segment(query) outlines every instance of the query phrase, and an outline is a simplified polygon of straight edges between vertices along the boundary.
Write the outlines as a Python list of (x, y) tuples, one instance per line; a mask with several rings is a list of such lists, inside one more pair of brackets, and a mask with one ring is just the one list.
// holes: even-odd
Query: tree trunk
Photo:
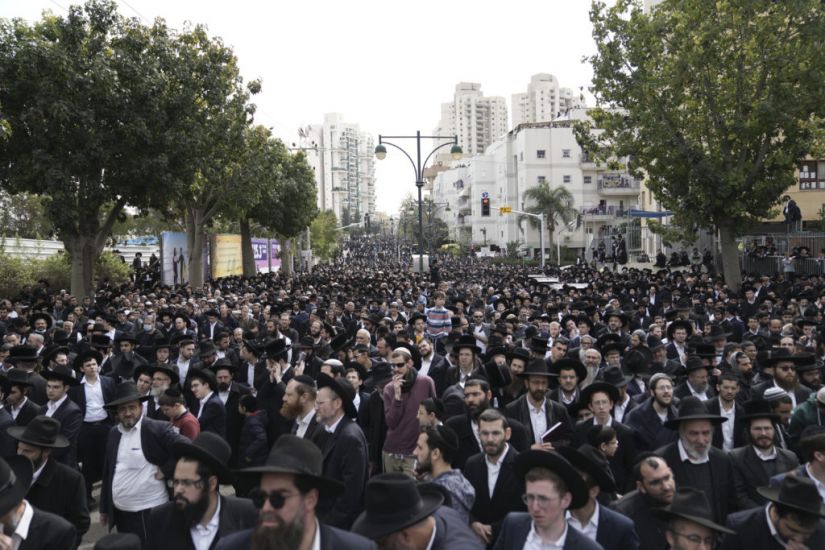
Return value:
[(189, 286), (193, 289), (202, 287), (204, 282), (203, 261), (203, 216), (201, 211), (195, 207), (187, 211), (187, 217), (186, 221), (187, 231), (188, 261)]
[(281, 262), (280, 271), (283, 273), (288, 275), (292, 273), (292, 239), (280, 239), (281, 247)]
[(71, 270), (71, 294), (81, 300), (86, 296), (94, 297), (94, 272), (95, 262), (100, 253), (96, 246), (96, 236), (75, 236), (63, 238), (64, 245), (70, 258)]
[(725, 226), (719, 226), (722, 263), (724, 279), (729, 288), (735, 292), (739, 291), (742, 283), (741, 270), (739, 260), (739, 252), (735, 238), (735, 234), (732, 228)]
[(245, 216), (242, 216), (239, 222), (240, 226), (242, 257), (243, 276), (248, 278), (255, 276), (257, 270), (251, 240), (251, 231), (249, 218)]

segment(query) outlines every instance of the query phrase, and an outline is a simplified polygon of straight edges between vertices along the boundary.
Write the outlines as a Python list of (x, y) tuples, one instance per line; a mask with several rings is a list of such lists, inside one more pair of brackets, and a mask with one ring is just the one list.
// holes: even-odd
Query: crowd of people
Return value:
[(90, 510), (98, 506), (102, 523), (116, 532), (97, 542), (98, 548), (413, 549), (722, 549), (825, 548), (825, 389), (821, 384), (825, 346), (823, 279), (750, 276), (736, 292), (707, 272), (675, 269), (609, 271), (581, 265), (553, 272), (559, 283), (537, 282), (532, 269), (473, 258), (441, 258), (435, 278), (411, 268), (409, 252), (377, 236), (352, 242), (337, 260), (297, 274), (275, 273), (210, 281), (202, 287), (126, 284), (81, 299), (42, 285), (0, 302), (0, 457), (0, 548), (76, 548), (90, 527)]

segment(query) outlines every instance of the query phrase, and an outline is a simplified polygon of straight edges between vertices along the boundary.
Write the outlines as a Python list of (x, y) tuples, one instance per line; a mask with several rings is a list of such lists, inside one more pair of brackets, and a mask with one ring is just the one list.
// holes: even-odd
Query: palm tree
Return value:
[[(544, 214), (548, 229), (551, 254), (554, 249), (553, 242), (554, 233), (557, 223), (567, 224), (574, 220), (577, 213), (573, 205), (573, 196), (567, 188), (563, 187), (551, 188), (547, 181), (525, 191), (524, 199), (533, 203), (529, 206), (525, 207), (525, 211), (535, 214)], [(530, 223), (534, 228), (540, 225), (536, 218), (528, 217)], [(556, 262), (560, 264), (560, 258), (556, 258)]]

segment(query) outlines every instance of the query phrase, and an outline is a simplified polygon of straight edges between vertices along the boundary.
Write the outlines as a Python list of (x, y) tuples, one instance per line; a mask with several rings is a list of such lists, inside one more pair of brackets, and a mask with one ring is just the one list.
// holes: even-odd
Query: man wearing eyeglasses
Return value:
[(762, 399), (768, 388), (777, 387), (787, 392), (792, 401), (792, 409), (806, 401), (812, 393), (810, 389), (799, 384), (796, 368), (797, 364), (807, 363), (811, 358), (810, 354), (798, 354), (794, 355), (786, 349), (778, 349), (773, 352), (770, 358), (760, 363), (764, 367), (774, 367), (773, 378), (753, 387), (753, 399)]
[(183, 548), (193, 548), (197, 550), (206, 550), (213, 547), (222, 538), (234, 532), (253, 527), (257, 519), (257, 510), (249, 499), (222, 496), (219, 492), (220, 484), (232, 484), (233, 477), (228, 465), (232, 450), (227, 442), (214, 433), (203, 432), (191, 443), (178, 443), (172, 447), (177, 460), (174, 477), (168, 482), (175, 500), (152, 509), (149, 521), (149, 538), (146, 548), (175, 550)]

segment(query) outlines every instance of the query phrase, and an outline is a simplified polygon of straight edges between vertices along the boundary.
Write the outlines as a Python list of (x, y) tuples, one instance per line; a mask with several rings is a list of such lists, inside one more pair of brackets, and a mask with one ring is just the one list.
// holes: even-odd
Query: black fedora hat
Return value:
[(352, 344), (352, 341), (347, 333), (343, 332), (335, 336), (329, 343), (332, 353), (336, 353), (344, 349)]
[(547, 352), (548, 346), (548, 339), (540, 336), (534, 336), (530, 338), (529, 347), (530, 351), (543, 354)]
[(180, 379), (178, 372), (170, 366), (165, 364), (159, 363), (155, 363), (148, 366), (146, 373), (153, 377), (155, 373), (159, 372), (169, 376), (172, 385), (179, 383)]
[(11, 510), (20, 503), (26, 495), (30, 487), (33, 475), (33, 466), (31, 460), (21, 455), (0, 459), (0, 516), (4, 516)]
[(701, 358), (715, 359), (716, 355), (716, 349), (714, 345), (704, 342), (696, 345), (691, 355)]
[(190, 368), (187, 374), (187, 382), (196, 379), (206, 383), (214, 393), (218, 391), (218, 386), (216, 376), (211, 370), (204, 368)]
[(590, 475), (595, 481), (602, 491), (612, 493), (616, 491), (615, 480), (610, 472), (610, 466), (606, 458), (598, 452), (595, 448), (586, 443), (577, 449), (567, 446), (561, 446), (556, 450), (576, 468), (581, 470)]
[(365, 491), (365, 509), (356, 520), (352, 527), (353, 532), (373, 540), (377, 540), (416, 524), (429, 516), (443, 504), (443, 496), (434, 491), (421, 490), (414, 478), (402, 473), (385, 473), (374, 477), (368, 481)]
[(508, 361), (512, 361), (514, 359), (521, 359), (526, 364), (530, 359), (530, 352), (528, 349), (521, 347), (513, 347), (508, 351), (507, 356)]
[(554, 377), (555, 375), (551, 374), (544, 359), (537, 358), (529, 361), (525, 367), (524, 371), (517, 376), (523, 378), (528, 378), (529, 376), (533, 376)]
[(98, 349), (103, 349), (110, 348), (112, 345), (111, 339), (108, 335), (102, 334), (92, 334), (90, 341), (90, 347)]
[(198, 351), (198, 355), (201, 357), (213, 354), (217, 354), (217, 348), (214, 342), (210, 339), (206, 339), (199, 342)]
[(600, 351), (607, 345), (611, 343), (621, 343), (622, 339), (620, 335), (616, 334), (609, 333), (605, 333), (598, 337), (596, 341), (596, 346)]
[(514, 468), (518, 476), (523, 479), (531, 469), (539, 467), (548, 469), (560, 477), (572, 496), (570, 508), (574, 509), (582, 507), (588, 501), (588, 493), (586, 485), (577, 471), (563, 456), (554, 451), (547, 451), (530, 449), (519, 454), (515, 459)]
[(43, 415), (39, 415), (34, 418), (25, 426), (13, 426), (6, 429), (7, 433), (14, 439), (38, 447), (58, 449), (69, 447), (70, 443), (66, 437), (60, 434), (61, 424), (59, 420)]
[(607, 367), (602, 372), (602, 381), (612, 385), (617, 388), (627, 385), (633, 378), (633, 376), (627, 374), (619, 367)]
[(722, 339), (727, 339), (731, 337), (732, 333), (725, 331), (720, 325), (716, 324), (711, 324), (709, 334), (705, 335), (709, 341), (712, 341)]
[(26, 345), (15, 345), (10, 351), (6, 359), (7, 362), (14, 364), (18, 362), (35, 362), (38, 358), (37, 351), (34, 347)]
[(743, 406), (745, 414), (740, 417), (741, 421), (749, 422), (750, 420), (761, 419), (768, 419), (774, 422), (778, 422), (780, 418), (778, 414), (773, 412), (770, 404), (771, 403), (764, 399), (756, 399), (745, 402)]
[(172, 448), (173, 454), (178, 458), (182, 457), (193, 458), (208, 465), (218, 478), (221, 484), (233, 484), (234, 477), (228, 465), (232, 452), (230, 445), (219, 435), (209, 432), (202, 432), (191, 442), (185, 442), (175, 443)]
[(323, 477), (323, 458), (319, 447), (310, 441), (291, 434), (284, 434), (278, 438), (271, 449), (266, 461), (263, 465), (244, 469), (235, 472), (244, 475), (251, 475), (271, 473), (276, 474), (289, 474), (299, 476), (312, 484), (322, 495), (337, 496), (345, 490), (345, 486), (341, 482)]
[(137, 344), (137, 336), (129, 332), (121, 332), (116, 335), (114, 341), (119, 344), (121, 342), (129, 342), (133, 344), (133, 345)]
[(581, 384), (587, 376), (587, 370), (583, 363), (575, 359), (567, 358), (562, 358), (551, 365), (549, 369), (550, 374), (554, 376), (559, 376), (561, 370), (574, 370), (577, 377), (577, 384)]
[(620, 356), (624, 354), (625, 346), (623, 342), (618, 342), (610, 341), (603, 345), (600, 349), (602, 356), (606, 356), (609, 352), (616, 351), (618, 352)]
[(13, 368), (6, 372), (7, 385), (11, 386), (30, 387), (33, 385), (30, 381), (30, 373), (23, 369), (17, 368)]
[(602, 381), (595, 381), (590, 384), (581, 390), (579, 399), (585, 406), (589, 405), (591, 399), (593, 394), (598, 392), (602, 392), (606, 393), (614, 404), (618, 403), (619, 399), (619, 390), (615, 385)]
[(282, 358), (286, 361), (286, 352), (292, 347), (287, 344), (285, 338), (270, 339), (264, 346), (263, 351), (264, 352), (262, 357), (269, 359), (276, 360)]
[(675, 493), (671, 504), (662, 508), (654, 508), (650, 511), (656, 516), (666, 520), (677, 519), (685, 519), (720, 533), (733, 534), (735, 532), (714, 522), (707, 496), (703, 492), (691, 487), (679, 487)]
[(512, 374), (506, 363), (500, 364), (494, 361), (488, 361), (483, 365), (485, 376), (489, 382), (491, 389), (496, 389), (508, 386), (512, 381)]
[(29, 319), (30, 325), (34, 326), (35, 321), (42, 319), (46, 321), (47, 326), (47, 330), (53, 327), (54, 319), (50, 315), (46, 313), (41, 311), (42, 312), (37, 312), (32, 314)]
[(686, 396), (680, 402), (677, 417), (668, 420), (663, 423), (665, 427), (671, 429), (677, 429), (681, 421), (702, 420), (707, 420), (715, 424), (720, 424), (728, 420), (724, 416), (711, 414), (708, 410), (704, 402), (695, 396)]
[(365, 388), (370, 389), (374, 389), (376, 385), (391, 380), (393, 376), (392, 372), (392, 368), (390, 364), (386, 362), (378, 362), (373, 364), (373, 368), (369, 372), (369, 376), (364, 383)]
[(42, 371), (42, 376), (47, 380), (58, 380), (70, 386), (75, 386), (80, 385), (80, 380), (75, 376), (75, 372), (67, 366), (61, 365), (56, 365), (52, 368), (47, 368)]
[(48, 347), (40, 354), (41, 362), (42, 366), (48, 366), (52, 358), (58, 354), (61, 353), (68, 355), (69, 350), (67, 346), (61, 345), (53, 345)]
[(453, 345), (453, 349), (457, 351), (463, 348), (471, 349), (475, 355), (481, 355), (481, 348), (477, 345), (475, 337), (469, 334), (465, 334), (460, 337), (457, 342)]
[(807, 514), (825, 517), (825, 505), (819, 495), (816, 484), (810, 478), (794, 475), (788, 475), (782, 481), (779, 487), (763, 487), (757, 488), (757, 492), (769, 501), (789, 507)]
[(673, 321), (667, 326), (666, 333), (668, 341), (673, 341), (673, 332), (678, 328), (682, 328), (686, 330), (688, 338), (693, 334), (693, 325), (689, 321), (678, 319)]
[(805, 364), (809, 362), (813, 359), (813, 355), (809, 353), (792, 354), (787, 348), (779, 348), (771, 351), (770, 357), (759, 363), (763, 367), (773, 367), (777, 364), (783, 362), (790, 362), (796, 365)]
[(75, 358), (73, 362), (73, 368), (79, 371), (83, 365), (84, 362), (91, 358), (94, 358), (99, 366), (103, 359), (103, 357), (101, 353), (94, 349), (90, 349), (85, 351), (78, 354)]
[(620, 310), (610, 309), (604, 312), (604, 318), (607, 322), (610, 318), (615, 317), (619, 319), (623, 326), (627, 324), (629, 319), (627, 314)]
[(692, 355), (688, 357), (685, 363), (684, 370), (688, 373), (692, 372), (696, 370), (705, 369), (709, 371), (713, 368), (705, 364), (703, 358)]
[(355, 418), (358, 413), (354, 405), (355, 391), (351, 384), (344, 378), (333, 378), (323, 373), (319, 373), (317, 379), (317, 385), (319, 390), (326, 387), (330, 389), (341, 399), (345, 416), (349, 418)]
[(147, 400), (151, 397), (148, 395), (140, 395), (134, 382), (129, 380), (122, 382), (115, 387), (114, 398), (108, 403), (104, 404), (104, 408), (109, 409), (115, 409), (121, 405), (123, 405), (137, 401), (138, 402), (142, 402)]

